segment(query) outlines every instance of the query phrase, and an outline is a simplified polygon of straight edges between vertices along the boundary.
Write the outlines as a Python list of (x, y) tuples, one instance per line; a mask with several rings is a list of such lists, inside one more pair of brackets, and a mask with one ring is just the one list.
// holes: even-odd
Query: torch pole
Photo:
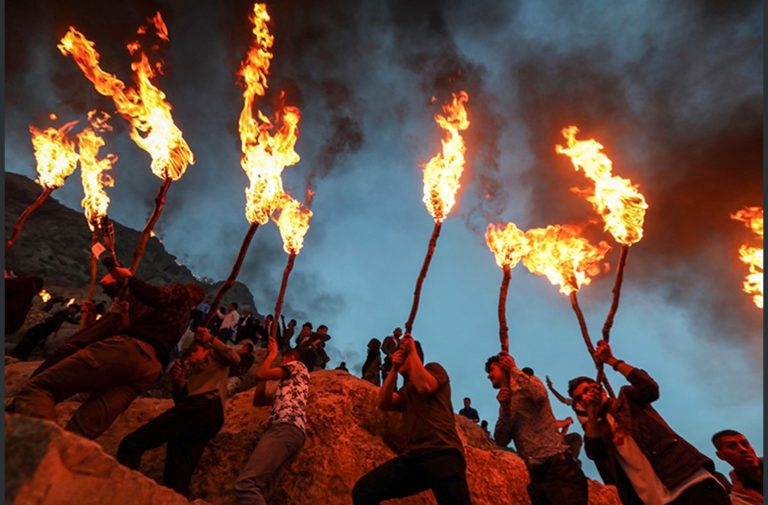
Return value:
[[(599, 362), (595, 356), (595, 349), (590, 338), (583, 314), (579, 306), (575, 290), (570, 293), (570, 298), (572, 307), (577, 316), (583, 338), (590, 354), (597, 368), (599, 369)], [(614, 399), (615, 395), (610, 384), (605, 376), (603, 376), (601, 381), (604, 385), (610, 397)]]
[(215, 312), (218, 308), (226, 292), (233, 286), (238, 275), (251, 241), (259, 226), (258, 222), (251, 224), (244, 238), (233, 266), (228, 278), (219, 288), (212, 303), (210, 304), (210, 308), (204, 320), (201, 324), (202, 327), (207, 327)]
[(40, 207), (55, 188), (45, 187), (43, 191), (34, 202), (25, 209), (17, 220), (10, 238), (6, 241), (5, 248), (5, 253), (11, 248), (18, 237), (27, 218), (36, 210)]
[(427, 273), (440, 231), (442, 222), (440, 221), (435, 223), (434, 229), (430, 239), (428, 249), (419, 275), (417, 281), (414, 292), (414, 296), (410, 313), (408, 319), (405, 324), (406, 333), (411, 333), (413, 324), (418, 308), (422, 285)]
[(289, 276), (294, 264), (296, 253), (292, 252), (289, 256), (288, 261), (284, 270), (279, 293), (276, 301), (272, 325), (270, 329), (270, 338), (275, 340), (285, 293)]
[(499, 335), (502, 352), (507, 353), (509, 352), (509, 339), (507, 322), (506, 317), (506, 302), (509, 284), (511, 277), (511, 268), (507, 265), (503, 267), (503, 278), (500, 289), (498, 308), (499, 328)]
[(81, 306), (81, 316), (79, 326), (80, 331), (93, 322), (95, 316), (93, 304), (93, 297), (95, 293), (96, 284), (98, 259), (93, 252), (93, 247), (98, 241), (99, 234), (98, 227), (94, 225), (92, 232), (92, 247), (90, 253), (90, 280), (88, 290), (86, 296), (85, 301)]
[(619, 305), (620, 295), (623, 279), (623, 275), (626, 263), (629, 247), (628, 245), (622, 245), (620, 255), (615, 281), (612, 292), (613, 294), (613, 298), (611, 306), (602, 330), (603, 340), (608, 342), (610, 338), (610, 331), (612, 327), (615, 315)]
[(136, 273), (147, 245), (148, 240), (153, 228), (161, 214), (172, 179), (170, 178), (165, 178), (155, 199), (155, 207), (141, 234), (135, 250), (130, 269), (132, 273)]

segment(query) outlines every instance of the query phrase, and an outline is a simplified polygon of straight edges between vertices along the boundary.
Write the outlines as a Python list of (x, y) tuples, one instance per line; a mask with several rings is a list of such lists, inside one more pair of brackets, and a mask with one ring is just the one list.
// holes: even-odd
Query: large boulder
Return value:
[[(395, 456), (395, 451), (404, 443), (398, 432), (400, 414), (380, 412), (376, 407), (378, 388), (343, 371), (319, 371), (313, 373), (308, 410), (307, 441), (296, 459), (291, 462), (276, 489), (271, 504), (277, 505), (334, 504), (351, 504), (351, 489), (360, 476)], [(252, 407), (250, 390), (236, 394), (227, 403), (224, 426), (205, 451), (193, 479), (191, 496), (215, 504), (235, 504), (233, 486), (237, 476), (265, 429), (269, 407)], [(477, 425), (457, 416), (459, 433), (465, 445), (468, 463), (467, 478), (475, 505), (530, 504), (526, 491), (528, 476), (523, 463), (513, 452), (497, 448)], [(172, 405), (171, 399), (139, 398), (97, 441), (108, 455), (114, 455), (122, 438)], [(161, 447), (145, 454), (142, 464), (142, 473), (155, 480), (161, 479), (165, 449)], [(590, 503), (594, 505), (620, 505), (614, 489), (590, 481)], [(415, 496), (390, 502), (406, 505), (436, 504), (430, 492), (425, 492)], [(78, 404), (69, 400), (58, 406), (59, 423), (64, 424)], [(13, 455), (7, 460), (7, 468), (12, 468), (16, 462)], [(97, 500), (94, 493), (94, 502), (109, 501), (106, 494)], [(125, 478), (123, 473), (114, 473), (111, 478)], [(71, 435), (66, 440), (82, 440)], [(40, 486), (47, 486), (47, 481), (41, 481)]]

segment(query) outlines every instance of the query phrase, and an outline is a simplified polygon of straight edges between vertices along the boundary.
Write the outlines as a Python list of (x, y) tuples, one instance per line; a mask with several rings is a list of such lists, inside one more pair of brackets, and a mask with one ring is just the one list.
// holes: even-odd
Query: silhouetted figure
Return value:
[(22, 276), (18, 277), (5, 277), (5, 335), (16, 332), (22, 327), (32, 305), (34, 298), (41, 290), (43, 286), (43, 279), (36, 276)]
[(346, 365), (346, 363), (345, 361), (341, 361), (339, 365), (339, 366), (336, 367), (335, 370), (340, 370), (349, 373), (349, 371)]
[(380, 341), (376, 338), (372, 338), (367, 345), (367, 356), (362, 368), (362, 378), (367, 381), (377, 386), (381, 386), (381, 368)]
[(480, 420), (477, 410), (471, 407), (471, 399), (466, 396), (463, 400), (464, 407), (459, 412), (459, 414), (476, 423), (478, 423)]
[(27, 330), (22, 338), (11, 353), (12, 356), (21, 360), (27, 360), (34, 349), (39, 346), (45, 344), (46, 340), (50, 335), (58, 330), (64, 322), (68, 322), (72, 324), (78, 324), (77, 316), (80, 310), (78, 305), (73, 303), (63, 309), (59, 310), (42, 322), (34, 326)]

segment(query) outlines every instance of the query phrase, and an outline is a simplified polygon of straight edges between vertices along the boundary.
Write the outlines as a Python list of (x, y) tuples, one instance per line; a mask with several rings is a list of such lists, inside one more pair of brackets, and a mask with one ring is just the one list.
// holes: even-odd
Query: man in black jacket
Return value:
[(78, 392), (91, 392), (90, 396), (74, 413), (65, 429), (93, 439), (101, 435), (135, 398), (158, 380), (172, 348), (176, 345), (188, 326), (190, 310), (203, 299), (204, 291), (199, 284), (171, 284), (161, 288), (137, 280), (127, 268), (117, 267), (110, 272), (117, 280), (127, 282), (132, 295), (148, 308), (115, 335), (93, 342), (34, 376), (17, 395), (9, 409), (14, 412), (52, 420), (56, 418), (55, 405)]
[(615, 358), (607, 342), (599, 341), (594, 356), (626, 377), (631, 385), (622, 387), (617, 399), (608, 399), (600, 384), (588, 377), (580, 377), (570, 381), (568, 391), (573, 401), (573, 406), (585, 409), (587, 416), (580, 416), (584, 429), (585, 453), (594, 461), (605, 484), (616, 485), (623, 505), (730, 505), (728, 494), (715, 475), (713, 462), (672, 430), (650, 404), (659, 398), (659, 386), (647, 373)]

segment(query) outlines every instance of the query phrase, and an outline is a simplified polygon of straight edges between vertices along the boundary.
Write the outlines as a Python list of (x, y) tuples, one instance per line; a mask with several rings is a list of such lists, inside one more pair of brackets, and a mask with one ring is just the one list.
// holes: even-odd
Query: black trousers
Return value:
[(52, 324), (43, 322), (30, 328), (24, 335), (18, 344), (11, 353), (11, 355), (21, 360), (26, 360), (34, 349), (45, 342), (48, 336), (58, 329), (60, 325)]
[(142, 455), (146, 451), (167, 443), (164, 473), (161, 484), (183, 495), (188, 497), (191, 479), (197, 464), (207, 444), (219, 431), (223, 425), (224, 419), (222, 402), (218, 393), (189, 396), (181, 400), (173, 407), (128, 435), (121, 441), (117, 454), (117, 460), (122, 464), (132, 469), (139, 470)]
[(586, 478), (576, 460), (571, 457), (570, 452), (551, 457), (541, 464), (528, 466), (530, 481), (527, 489), (532, 505), (588, 505), (588, 484)]
[(370, 471), (358, 480), (353, 489), (353, 505), (379, 505), (381, 501), (413, 495), (427, 489), (431, 489), (439, 505), (472, 505), (466, 479), (466, 463), (461, 453), (453, 449), (449, 449), (418, 456), (399, 456)]

